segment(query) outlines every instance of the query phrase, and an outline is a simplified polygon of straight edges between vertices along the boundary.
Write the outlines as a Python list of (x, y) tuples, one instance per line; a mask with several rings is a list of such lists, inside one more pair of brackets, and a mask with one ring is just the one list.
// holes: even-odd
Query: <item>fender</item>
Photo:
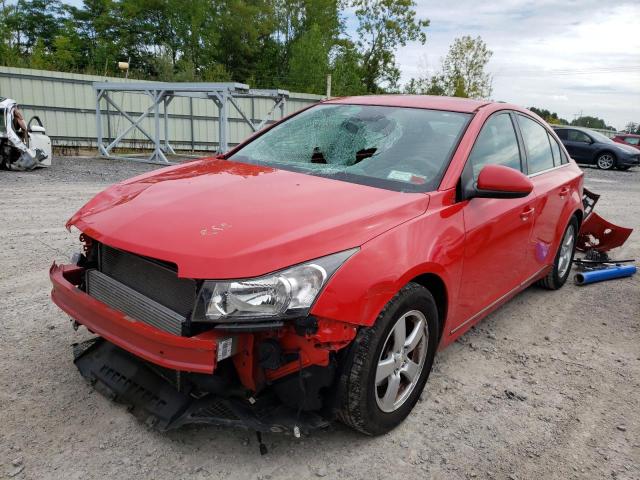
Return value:
[[(434, 193), (426, 213), (402, 224), (369, 241), (338, 270), (318, 299), (311, 311), (313, 315), (362, 326), (371, 326), (390, 299), (405, 285), (420, 275), (434, 274), (444, 282), (447, 299), (447, 317), (444, 321), (449, 322), (456, 314), (453, 299), (457, 298), (462, 271), (465, 233), (461, 205), (453, 203), (455, 199), (452, 191)], [(396, 253), (392, 257), (389, 252)]]

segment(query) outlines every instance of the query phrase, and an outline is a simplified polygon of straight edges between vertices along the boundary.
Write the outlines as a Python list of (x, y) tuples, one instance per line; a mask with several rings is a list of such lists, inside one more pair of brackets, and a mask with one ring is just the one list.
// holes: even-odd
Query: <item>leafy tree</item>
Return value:
[(550, 112), (550, 110), (537, 108), (532, 106), (528, 109), (535, 113), (548, 123), (550, 124), (563, 125), (567, 125), (570, 123), (566, 119), (560, 118), (556, 112)]
[(442, 63), (441, 71), (429, 77), (419, 78), (412, 78), (404, 88), (406, 93), (411, 93), (476, 98), (488, 98), (491, 94), (492, 88), (490, 75), (484, 71), (492, 55), (485, 42), (479, 36), (475, 38), (466, 36), (455, 39)]
[(289, 62), (289, 81), (287, 82), (288, 88), (294, 91), (322, 94), (324, 91), (326, 83), (326, 75), (329, 70), (329, 53), (330, 45), (326, 43), (322, 33), (318, 25), (313, 24), (310, 29), (299, 37), (292, 45)]
[[(394, 49), (411, 40), (425, 41), (424, 29), (429, 22), (416, 19), (413, 0), (179, 0), (83, 0), (81, 5), (68, 4), (62, 0), (15, 0), (8, 6), (0, 0), (0, 64), (117, 76), (117, 61), (130, 61), (129, 77), (135, 78), (182, 81), (240, 81), (261, 88), (283, 88), (324, 94), (327, 73), (333, 74), (333, 92), (339, 95), (368, 93), (394, 87), (399, 75), (394, 56)], [(355, 4), (362, 38), (356, 44), (346, 37), (341, 7)]]
[(380, 92), (385, 86), (391, 89), (396, 88), (400, 75), (395, 59), (395, 51), (400, 46), (405, 46), (408, 41), (417, 41), (423, 44), (427, 41), (424, 30), (429, 24), (429, 20), (416, 18), (415, 5), (414, 0), (352, 0), (352, 6), (356, 8), (355, 14), (359, 23), (357, 31), (359, 38), (357, 44), (362, 56), (362, 79), (367, 92), (373, 93)]
[(579, 126), (583, 127), (601, 129), (612, 130), (616, 131), (614, 127), (608, 126), (604, 120), (600, 118), (591, 116), (581, 116), (571, 121), (570, 125), (575, 126)]
[(40, 41), (40, 48), (47, 50), (51, 48), (55, 37), (59, 31), (59, 18), (62, 11), (60, 0), (18, 0), (14, 8), (10, 10), (9, 14), (5, 20), (6, 27), (14, 36), (14, 46), (21, 54), (31, 54), (36, 42)]
[(448, 95), (461, 97), (478, 98), (488, 98), (492, 91), (491, 78), (485, 69), (493, 53), (487, 46), (480, 36), (473, 38), (469, 35), (455, 39), (442, 63), (442, 73), (437, 76), (435, 81)]
[(332, 95), (337, 96), (359, 95), (367, 93), (365, 84), (362, 81), (363, 74), (362, 69), (362, 58), (355, 45), (349, 41), (343, 41), (332, 50), (330, 63), (332, 76)]

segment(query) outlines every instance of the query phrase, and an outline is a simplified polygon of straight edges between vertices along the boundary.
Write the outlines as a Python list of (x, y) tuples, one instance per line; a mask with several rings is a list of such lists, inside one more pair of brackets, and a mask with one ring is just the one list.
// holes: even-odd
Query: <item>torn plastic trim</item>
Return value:
[(307, 434), (316, 429), (327, 427), (330, 422), (315, 412), (297, 410), (287, 406), (271, 395), (245, 398), (210, 394), (203, 396), (195, 396), (177, 389), (139, 358), (102, 339), (96, 339), (74, 346), (74, 362), (82, 375), (97, 391), (114, 401), (128, 406), (131, 413), (146, 424), (161, 431), (172, 430), (188, 424), (205, 424), (243, 428), (262, 432), (289, 433), (295, 435), (300, 432)]
[(632, 233), (633, 229), (622, 227), (609, 222), (601, 217), (596, 212), (591, 212), (582, 225), (577, 241), (576, 248), (580, 251), (586, 251), (591, 249), (595, 249), (599, 252), (605, 252), (623, 245)]
[(584, 219), (576, 243), (576, 249), (585, 252), (589, 250), (595, 250), (599, 252), (605, 252), (623, 245), (629, 237), (633, 230), (629, 228), (619, 226), (607, 221), (593, 211), (600, 196), (584, 187), (583, 192)]

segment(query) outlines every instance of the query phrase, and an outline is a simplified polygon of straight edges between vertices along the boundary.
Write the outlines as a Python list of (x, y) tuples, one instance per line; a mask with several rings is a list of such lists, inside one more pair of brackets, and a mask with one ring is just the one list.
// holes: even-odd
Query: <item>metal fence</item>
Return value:
[[(54, 145), (60, 147), (97, 148), (96, 96), (93, 82), (141, 82), (137, 80), (7, 67), (0, 66), (0, 96), (13, 98), (20, 104), (27, 119), (35, 115), (41, 118)], [(168, 115), (168, 139), (175, 150), (187, 151), (214, 151), (219, 149), (219, 123), (218, 110), (211, 100), (195, 98), (176, 98), (172, 103)], [(228, 120), (228, 146), (236, 145), (252, 133), (252, 129), (237, 111), (231, 109)], [(126, 120), (107, 103), (103, 101), (102, 137), (107, 140), (113, 139)], [(149, 99), (144, 95), (133, 95), (118, 92), (114, 94), (117, 101), (131, 117), (137, 117), (147, 110)], [(290, 92), (284, 108), (277, 110), (274, 120), (321, 100), (322, 96)], [(273, 101), (268, 98), (242, 99), (244, 112), (250, 112), (251, 120), (258, 125), (273, 108)], [(120, 143), (121, 147), (139, 149), (152, 149), (154, 144), (138, 130), (134, 130)]]

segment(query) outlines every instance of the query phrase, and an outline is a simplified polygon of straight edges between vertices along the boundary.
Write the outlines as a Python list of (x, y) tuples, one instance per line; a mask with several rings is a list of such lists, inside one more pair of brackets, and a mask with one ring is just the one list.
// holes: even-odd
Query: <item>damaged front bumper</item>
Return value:
[(92, 332), (141, 358), (163, 367), (176, 370), (212, 374), (216, 366), (216, 353), (218, 342), (223, 336), (212, 331), (193, 337), (183, 337), (170, 334), (138, 321), (119, 311), (112, 308), (83, 292), (77, 287), (81, 282), (86, 269), (72, 265), (53, 265), (50, 270), (50, 278), (53, 285), (51, 296), (55, 304), (77, 322), (85, 326)]
[[(137, 320), (85, 293), (82, 285), (88, 271), (79, 265), (52, 265), (50, 272), (53, 301), (76, 322), (101, 338), (75, 346), (75, 362), (83, 377), (99, 391), (115, 401), (125, 404), (144, 422), (161, 430), (168, 430), (192, 423), (237, 426), (262, 432), (288, 432), (296, 435), (326, 426), (333, 417), (332, 408), (335, 389), (338, 351), (347, 346), (355, 336), (356, 328), (324, 319), (313, 333), (300, 331), (292, 327), (263, 332), (229, 334), (225, 331), (211, 329), (190, 337), (172, 334)], [(234, 348), (228, 347), (231, 338)]]
[(76, 346), (74, 350), (74, 362), (84, 378), (98, 391), (114, 401), (126, 405), (131, 413), (148, 426), (164, 431), (175, 429), (188, 424), (209, 424), (244, 428), (261, 432), (288, 433), (296, 435), (328, 426), (329, 422), (317, 413), (298, 411), (284, 405), (273, 395), (243, 398), (210, 394), (196, 397), (174, 385), (154, 367), (103, 339), (95, 339)]

